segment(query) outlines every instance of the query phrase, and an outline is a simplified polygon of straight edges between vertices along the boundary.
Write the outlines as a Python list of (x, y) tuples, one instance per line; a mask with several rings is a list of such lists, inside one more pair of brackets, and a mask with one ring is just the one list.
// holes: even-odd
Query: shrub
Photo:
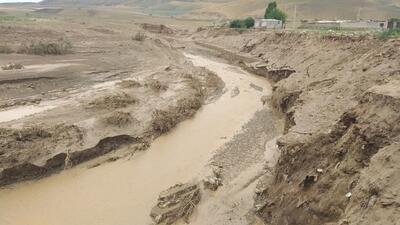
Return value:
[(152, 127), (154, 132), (160, 134), (166, 133), (178, 124), (182, 120), (193, 116), (196, 112), (202, 105), (202, 98), (199, 96), (195, 96), (192, 98), (186, 98), (178, 100), (176, 106), (171, 106), (166, 110), (155, 110), (152, 115)]
[(251, 17), (249, 17), (243, 20), (236, 19), (230, 22), (230, 28), (249, 28), (254, 27), (254, 23), (255, 23), (254, 19)]
[(8, 54), (13, 53), (13, 51), (10, 47), (3, 45), (4, 46), (0, 46), (0, 54)]
[(255, 21), (252, 17), (249, 17), (245, 19), (244, 22), (245, 27), (248, 28), (254, 27)]
[(391, 38), (399, 38), (400, 36), (400, 29), (389, 29), (391, 30), (386, 30), (378, 33), (377, 36), (379, 39), (383, 39), (383, 40)]
[(145, 85), (145, 87), (150, 88), (155, 91), (157, 92), (164, 91), (168, 89), (168, 86), (164, 84), (157, 80), (152, 80), (148, 82)]
[(175, 111), (171, 109), (169, 110), (157, 110), (153, 112), (152, 117), (153, 118), (152, 125), (153, 131), (157, 133), (162, 134), (167, 132), (171, 129), (179, 122), (178, 119), (179, 115), (177, 115)]
[(97, 108), (102, 108), (111, 110), (114, 109), (127, 107), (129, 105), (135, 104), (137, 101), (137, 99), (125, 93), (122, 93), (118, 94), (114, 94), (96, 98), (91, 102), (88, 104), (92, 107)]
[(21, 64), (18, 63), (14, 64), (16, 63), (12, 63), (8, 64), (4, 66), (0, 67), (4, 70), (15, 70), (22, 69), (25, 67)]
[(241, 28), (241, 21), (237, 19), (230, 22), (230, 28)]
[(55, 42), (44, 42), (40, 41), (35, 43), (36, 42), (32, 42), (29, 46), (27, 45), (23, 45), (19, 48), (18, 53), (23, 54), (44, 55), (61, 55), (66, 54), (71, 52), (72, 45), (70, 42), (63, 39), (61, 39)]
[(124, 112), (116, 111), (102, 118), (103, 122), (108, 125), (120, 127), (126, 126), (135, 121), (129, 112)]
[(136, 41), (144, 41), (146, 39), (146, 35), (142, 32), (137, 32), (133, 37), (132, 39)]

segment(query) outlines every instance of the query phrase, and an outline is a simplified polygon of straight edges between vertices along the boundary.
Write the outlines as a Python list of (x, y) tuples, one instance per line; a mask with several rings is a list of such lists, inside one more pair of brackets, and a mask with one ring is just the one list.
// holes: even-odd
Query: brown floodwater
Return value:
[[(236, 67), (198, 56), (186, 55), (196, 66), (203, 66), (218, 74), (226, 84), (226, 92), (216, 101), (206, 105), (192, 118), (181, 123), (174, 129), (166, 135), (159, 137), (147, 151), (138, 153), (129, 160), (123, 159), (89, 169), (84, 166), (80, 166), (40, 180), (21, 183), (6, 189), (0, 190), (0, 225), (143, 225), (152, 224), (149, 215), (151, 207), (155, 204), (158, 194), (163, 190), (179, 182), (189, 181), (199, 175), (215, 150), (234, 136), (241, 128), (262, 106), (260, 99), (263, 95), (269, 95), (271, 91), (269, 83), (264, 79), (247, 73)], [(237, 86), (241, 92), (235, 97), (231, 97), (231, 92)], [(255, 89), (249, 85), (254, 84), (264, 89), (261, 91)]]

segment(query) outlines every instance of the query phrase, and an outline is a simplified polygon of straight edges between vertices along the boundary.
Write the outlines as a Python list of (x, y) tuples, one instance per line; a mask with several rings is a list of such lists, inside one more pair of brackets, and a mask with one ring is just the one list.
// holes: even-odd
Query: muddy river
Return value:
[[(169, 133), (157, 139), (148, 151), (138, 153), (130, 159), (122, 159), (115, 162), (89, 169), (82, 165), (53, 176), (36, 181), (21, 183), (10, 188), (0, 190), (0, 225), (144, 225), (152, 223), (149, 214), (151, 207), (155, 204), (158, 194), (163, 190), (179, 182), (186, 182), (201, 174), (201, 170), (206, 164), (215, 150), (233, 137), (262, 105), (260, 99), (264, 95), (269, 95), (271, 89), (269, 83), (261, 78), (247, 73), (236, 67), (198, 56), (186, 55), (196, 66), (204, 66), (218, 74), (226, 84), (226, 92), (216, 101), (203, 107), (194, 118), (183, 122)], [(232, 95), (232, 90), (240, 90), (237, 96)]]

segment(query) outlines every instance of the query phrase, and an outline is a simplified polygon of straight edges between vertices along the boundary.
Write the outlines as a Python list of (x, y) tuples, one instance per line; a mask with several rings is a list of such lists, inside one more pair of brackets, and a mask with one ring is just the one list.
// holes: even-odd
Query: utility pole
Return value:
[(362, 11), (366, 4), (366, 0), (364, 0), (361, 5), (361, 7), (359, 7), (357, 15), (357, 20), (360, 21), (361, 19), (361, 15)]

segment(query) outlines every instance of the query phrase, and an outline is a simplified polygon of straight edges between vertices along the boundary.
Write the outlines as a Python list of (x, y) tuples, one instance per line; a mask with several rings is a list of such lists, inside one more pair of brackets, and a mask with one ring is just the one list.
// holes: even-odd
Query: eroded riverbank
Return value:
[[(187, 55), (194, 65), (203, 66), (219, 75), (226, 85), (226, 91), (218, 100), (205, 106), (196, 114), (194, 118), (183, 122), (168, 134), (158, 138), (147, 151), (138, 153), (129, 160), (128, 158), (89, 169), (83, 165), (42, 180), (18, 184), (10, 189), (0, 190), (0, 222), (10, 225), (31, 224), (76, 225), (143, 224), (150, 223), (149, 211), (160, 191), (178, 182), (184, 182), (195, 178), (206, 164), (215, 150), (231, 139), (254, 114), (263, 107), (260, 98), (271, 93), (270, 85), (265, 79), (251, 75), (235, 67), (192, 55)], [(234, 89), (240, 89), (240, 94), (232, 95)]]
[(399, 83), (399, 39), (381, 40), (369, 35), (347, 35), (342, 33), (322, 34), (294, 31), (276, 32), (253, 30), (244, 33), (230, 29), (215, 29), (211, 28), (196, 33), (192, 38), (208, 49), (214, 51), (216, 55), (241, 65), (246, 69), (274, 80), (281, 78), (274, 86), (271, 101), (272, 106), (284, 115), (285, 123), (284, 133), (276, 142), (281, 155), (271, 177), (262, 178), (256, 194), (254, 210), (262, 221), (267, 224), (294, 224), (309, 225), (332, 224), (397, 224), (399, 207), (399, 168), (398, 164), (399, 152)]

